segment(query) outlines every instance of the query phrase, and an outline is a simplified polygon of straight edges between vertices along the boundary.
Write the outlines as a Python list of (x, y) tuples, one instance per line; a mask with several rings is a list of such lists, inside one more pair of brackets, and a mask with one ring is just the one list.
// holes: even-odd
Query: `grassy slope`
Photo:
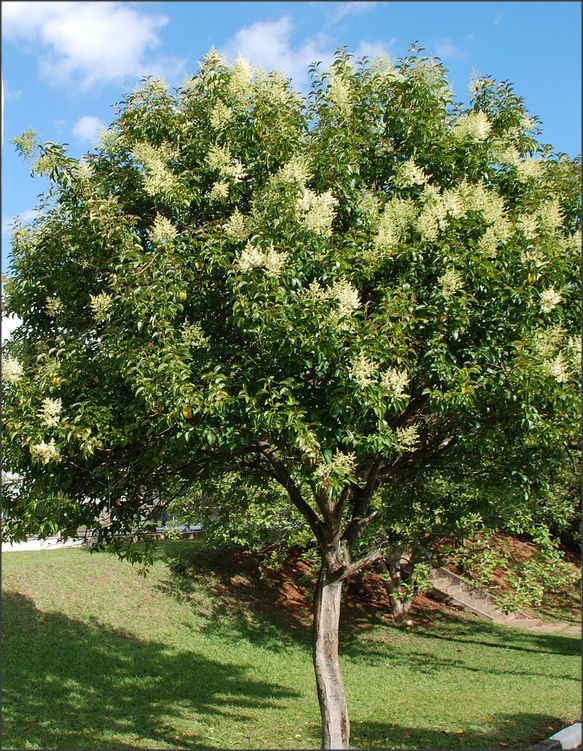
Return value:
[[(180, 583), (161, 559), (144, 579), (136, 567), (106, 555), (68, 549), (48, 552), (14, 553), (3, 555), (3, 690), (4, 732), (2, 748), (314, 748), (319, 746), (319, 720), (311, 662), (309, 630), (298, 621), (284, 619), (276, 606), (254, 607), (253, 598), (228, 596), (212, 573), (198, 575)], [(342, 662), (351, 712), (353, 747), (418, 749), (524, 747), (578, 718), (580, 679), (579, 640), (572, 637), (518, 631), (491, 626), (467, 617), (456, 621), (440, 616), (431, 624), (402, 630), (373, 618), (349, 618), (343, 629)], [(193, 543), (185, 542), (165, 546), (171, 555), (192, 551)]]

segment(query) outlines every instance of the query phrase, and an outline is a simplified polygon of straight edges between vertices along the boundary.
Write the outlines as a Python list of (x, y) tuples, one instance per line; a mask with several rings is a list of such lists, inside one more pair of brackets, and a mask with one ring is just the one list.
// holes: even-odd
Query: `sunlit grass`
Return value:
[[(3, 748), (314, 748), (319, 746), (319, 719), (312, 668), (310, 630), (267, 602), (257, 608), (255, 599), (221, 591), (216, 575), (201, 568), (184, 579), (172, 573), (164, 559), (158, 560), (144, 579), (132, 565), (105, 554), (92, 554), (78, 548), (3, 555), (3, 693), (4, 729)], [(353, 747), (418, 749), (524, 747), (577, 719), (580, 692), (579, 643), (575, 637), (511, 630), (465, 618), (458, 621), (442, 618), (426, 627), (396, 628), (371, 617), (370, 621), (348, 619), (343, 628), (342, 663), (351, 712)], [(161, 547), (173, 558), (194, 552), (198, 543), (177, 543)]]

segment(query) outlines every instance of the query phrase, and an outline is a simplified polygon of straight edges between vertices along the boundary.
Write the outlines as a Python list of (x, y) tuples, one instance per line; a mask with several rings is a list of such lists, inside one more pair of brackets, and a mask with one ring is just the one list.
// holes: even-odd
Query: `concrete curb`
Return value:
[(41, 540), (35, 539), (31, 539), (24, 542), (16, 543), (11, 543), (1, 542), (1, 553), (22, 552), (44, 550), (52, 550), (73, 547), (78, 547), (84, 544), (82, 540), (73, 540), (61, 541), (56, 536)]
[(580, 721), (572, 725), (565, 728), (552, 735), (549, 740), (554, 741), (558, 741), (561, 745), (562, 751), (573, 751), (581, 746), (582, 742), (582, 726)]
[(562, 746), (560, 742), (555, 740), (546, 739), (524, 750), (525, 751), (562, 751)]
[(575, 751), (582, 746), (582, 736), (581, 723), (578, 722), (561, 730), (554, 734), (549, 738), (523, 751)]

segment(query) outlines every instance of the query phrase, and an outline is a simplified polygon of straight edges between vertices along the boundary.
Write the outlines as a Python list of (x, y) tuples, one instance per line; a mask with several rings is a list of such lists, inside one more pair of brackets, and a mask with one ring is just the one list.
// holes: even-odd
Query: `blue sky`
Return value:
[(581, 152), (581, 5), (577, 2), (12, 2), (2, 2), (4, 115), (2, 234), (3, 269), (9, 253), (8, 226), (15, 214), (30, 217), (44, 182), (29, 177), (29, 167), (16, 156), (9, 139), (29, 128), (37, 130), (42, 139), (68, 143), (73, 157), (90, 149), (100, 127), (113, 120), (112, 105), (132, 89), (143, 74), (157, 74), (176, 87), (197, 69), (197, 62), (213, 44), (233, 62), (238, 53), (263, 67), (284, 69), (300, 88), (306, 83), (305, 69), (313, 60), (327, 61), (335, 48), (345, 44), (356, 54), (384, 53), (396, 58), (405, 54), (413, 40), (444, 61), (457, 97), (467, 99), (469, 81), (473, 71), (513, 82), (516, 93), (523, 97), (530, 112), (543, 120), (543, 140), (573, 156)]

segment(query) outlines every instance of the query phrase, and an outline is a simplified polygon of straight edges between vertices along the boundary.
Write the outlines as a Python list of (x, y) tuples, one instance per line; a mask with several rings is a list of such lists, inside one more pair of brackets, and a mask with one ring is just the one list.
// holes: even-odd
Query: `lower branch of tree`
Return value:
[(272, 468), (274, 477), (284, 488), (288, 493), (290, 499), (299, 511), (303, 514), (319, 542), (323, 542), (322, 533), (322, 522), (314, 511), (304, 499), (285, 466), (277, 454), (276, 449), (267, 442), (262, 441), (255, 444), (256, 450), (268, 461)]

